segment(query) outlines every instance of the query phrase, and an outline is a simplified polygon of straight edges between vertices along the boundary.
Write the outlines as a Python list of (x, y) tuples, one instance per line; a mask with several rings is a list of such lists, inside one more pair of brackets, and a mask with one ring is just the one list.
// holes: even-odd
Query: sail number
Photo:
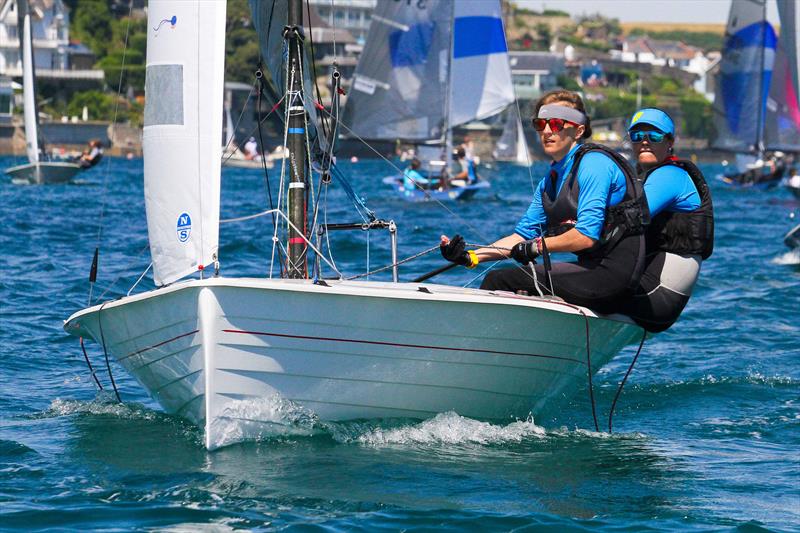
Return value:
[(414, 6), (418, 9), (422, 10), (427, 8), (427, 0), (393, 0), (396, 2), (403, 2), (407, 4), (407, 6)]

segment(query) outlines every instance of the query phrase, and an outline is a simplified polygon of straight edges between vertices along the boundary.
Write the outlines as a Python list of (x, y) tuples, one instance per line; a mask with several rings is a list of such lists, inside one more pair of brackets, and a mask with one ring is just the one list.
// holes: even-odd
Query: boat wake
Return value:
[(780, 256), (773, 258), (771, 262), (778, 265), (800, 265), (800, 249), (794, 249), (780, 255)]
[(393, 428), (374, 428), (352, 439), (357, 443), (376, 447), (399, 444), (426, 445), (488, 445), (512, 443), (518, 443), (531, 438), (540, 438), (546, 436), (545, 429), (535, 424), (531, 418), (525, 421), (516, 421), (504, 426), (479, 421), (461, 416), (453, 411), (439, 414), (433, 418), (417, 424)]
[(46, 410), (35, 414), (32, 418), (53, 418), (74, 415), (100, 415), (111, 416), (122, 419), (141, 420), (155, 420), (168, 416), (136, 403), (118, 403), (112, 393), (100, 391), (92, 401), (70, 400), (58, 398), (54, 399)]
[(245, 441), (255, 440), (259, 441), (278, 437), (295, 436), (311, 436), (321, 431), (318, 417), (308, 409), (276, 394), (270, 397), (255, 399), (236, 400), (227, 404), (222, 412), (216, 416), (210, 425), (210, 436), (207, 444), (209, 449), (214, 449)]

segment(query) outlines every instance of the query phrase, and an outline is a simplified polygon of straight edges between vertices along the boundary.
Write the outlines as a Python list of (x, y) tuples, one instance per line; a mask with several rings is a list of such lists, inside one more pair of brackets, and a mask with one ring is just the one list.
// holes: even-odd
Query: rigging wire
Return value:
[(626, 372), (623, 379), (619, 385), (610, 409), (608, 421), (608, 429), (609, 433), (612, 433), (612, 419), (617, 401), (628, 378), (640, 354), (647, 335), (646, 329), (643, 333), (641, 341), (635, 355)]
[(79, 339), (80, 344), (84, 357), (86, 363), (89, 369), (91, 375), (94, 380), (100, 391), (104, 390), (102, 385), (99, 380), (93, 367), (90, 361), (89, 357), (85, 348), (84, 341), (82, 335)]
[(100, 307), (97, 314), (99, 332), (100, 332), (102, 348), (104, 353), (107, 370), (111, 383), (117, 399), (121, 403), (122, 401), (115, 382), (111, 368), (102, 325), (102, 319), (101, 317), (103, 308), (109, 302), (104, 302)]
[[(265, 145), (263, 140), (261, 112), (262, 112), (263, 75), (259, 69), (256, 74), (257, 81), (259, 88), (257, 98), (258, 130), (259, 138), (262, 154), (261, 153), (262, 164), (265, 180), (265, 186), (268, 197), (270, 211), (274, 210), (274, 206), (268, 169), (266, 162), (266, 156)], [(273, 213), (272, 220), (273, 228), (277, 227), (277, 221)], [(274, 110), (274, 107), (267, 116), (271, 115)], [(281, 262), (281, 274), (283, 274), (283, 268)], [(281, 99), (278, 104), (283, 100)]]
[[(128, 45), (133, 7), (133, 0), (129, 0), (129, 13), (127, 19), (125, 38), (124, 44), (117, 91), (117, 97), (115, 101), (113, 120), (112, 124), (116, 125), (117, 121), (122, 84), (125, 72)], [(100, 213), (98, 219), (98, 227), (96, 241), (95, 259), (99, 255), (99, 251), (102, 241), (103, 228), (107, 194), (107, 189), (108, 179), (110, 172), (111, 159), (107, 158), (102, 181)], [(91, 306), (91, 294), (96, 278), (96, 270), (97, 261), (93, 258), (93, 266), (92, 270), (95, 274), (95, 280), (90, 280), (89, 295), (89, 303)], [(110, 136), (111, 146), (113, 146), (116, 127), (112, 127)]]

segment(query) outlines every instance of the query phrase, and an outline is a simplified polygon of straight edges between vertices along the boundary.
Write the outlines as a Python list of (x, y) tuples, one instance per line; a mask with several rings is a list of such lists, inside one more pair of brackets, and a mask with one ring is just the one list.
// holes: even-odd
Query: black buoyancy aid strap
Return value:
[(625, 158), (615, 151), (603, 145), (592, 143), (586, 143), (579, 148), (574, 159), (567, 185), (571, 187), (576, 178), (579, 164), (585, 154), (593, 151), (602, 153), (612, 159), (625, 176), (626, 192), (621, 203), (606, 208), (606, 218), (601, 236), (597, 244), (589, 251), (594, 252), (601, 249), (611, 249), (625, 236), (635, 234), (642, 234), (650, 219), (649, 211), (643, 191), (642, 183), (633, 169)]
[(701, 205), (697, 210), (687, 213), (672, 213), (673, 216), (692, 216), (700, 212), (703, 217), (701, 227), (693, 229), (694, 236), (699, 242), (695, 242), (690, 246), (695, 249), (690, 253), (699, 253), (704, 260), (711, 256), (713, 250), (714, 230), (713, 207), (710, 189), (700, 169), (691, 161), (673, 158), (647, 170), (643, 177), (643, 183), (656, 170), (664, 166), (671, 165), (679, 168), (688, 174), (696, 189), (701, 201)]

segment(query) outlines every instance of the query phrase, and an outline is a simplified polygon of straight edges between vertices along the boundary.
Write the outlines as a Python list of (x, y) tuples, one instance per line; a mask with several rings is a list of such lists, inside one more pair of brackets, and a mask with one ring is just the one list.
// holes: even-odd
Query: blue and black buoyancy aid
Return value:
[(577, 211), (579, 192), (577, 174), (581, 160), (588, 152), (601, 152), (613, 160), (625, 176), (626, 190), (624, 197), (618, 204), (606, 207), (603, 230), (599, 239), (592, 247), (579, 253), (579, 257), (592, 258), (602, 257), (610, 252), (623, 237), (638, 235), (643, 237), (646, 227), (649, 222), (649, 211), (642, 187), (642, 183), (626, 160), (618, 153), (602, 145), (587, 143), (579, 147), (575, 154), (571, 171), (555, 198), (551, 197), (557, 187), (546, 188), (542, 195), (542, 205), (547, 218), (547, 226), (546, 235), (551, 236), (561, 234), (574, 227), (577, 219)]
[(643, 174), (643, 183), (656, 169), (669, 165), (675, 166), (686, 172), (690, 177), (696, 188), (701, 200), (701, 206), (691, 212), (669, 212), (663, 211), (653, 218), (646, 232), (647, 250), (648, 255), (657, 251), (663, 251), (678, 254), (699, 255), (705, 260), (713, 253), (714, 226), (713, 207), (710, 191), (702, 173), (691, 161), (671, 159), (655, 167), (647, 169)]

